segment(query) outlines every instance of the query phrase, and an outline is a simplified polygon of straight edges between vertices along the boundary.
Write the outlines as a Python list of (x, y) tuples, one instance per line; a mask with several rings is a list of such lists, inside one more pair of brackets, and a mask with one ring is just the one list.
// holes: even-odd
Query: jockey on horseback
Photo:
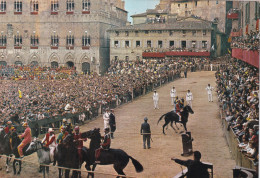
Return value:
[(23, 137), (23, 140), (19, 146), (18, 147), (18, 152), (20, 156), (20, 158), (23, 158), (24, 157), (23, 150), (24, 147), (31, 142), (32, 138), (31, 137), (31, 129), (30, 129), (28, 124), (26, 121), (25, 124), (24, 122), (22, 126), (26, 129), (25, 130), (24, 132), (21, 136), (20, 134), (19, 137), (21, 140)]
[(58, 136), (58, 137), (56, 141), (57, 144), (62, 143), (63, 139), (68, 135), (68, 131), (67, 133), (66, 128), (65, 126), (61, 126), (60, 129), (61, 132)]
[(99, 144), (102, 146), (96, 150), (95, 153), (96, 160), (95, 163), (100, 163), (99, 158), (100, 155), (102, 150), (109, 150), (111, 142), (110, 134), (109, 132), (109, 128), (106, 128), (104, 129), (105, 135), (103, 138), (104, 142), (103, 140), (103, 143)]
[(56, 147), (56, 143), (54, 131), (52, 128), (49, 128), (48, 133), (47, 133), (42, 141), (42, 143), (45, 143), (46, 141), (45, 147), (49, 147), (50, 151), (50, 159), (52, 163), (54, 160), (54, 152)]
[(82, 163), (82, 155), (83, 141), (87, 141), (87, 138), (83, 138), (81, 137), (81, 133), (79, 131), (79, 126), (76, 126), (74, 130), (75, 130), (75, 133), (73, 135), (74, 139), (74, 143), (75, 141), (77, 146), (79, 158), (80, 164)]
[(10, 130), (12, 126), (12, 122), (10, 120), (9, 122), (8, 120), (7, 125), (4, 129), (4, 131), (6, 135), (5, 136), (9, 135), (10, 134)]
[(176, 113), (179, 117), (179, 121), (181, 122), (181, 113), (180, 112), (182, 111), (182, 107), (181, 102), (182, 101), (178, 100), (176, 106)]

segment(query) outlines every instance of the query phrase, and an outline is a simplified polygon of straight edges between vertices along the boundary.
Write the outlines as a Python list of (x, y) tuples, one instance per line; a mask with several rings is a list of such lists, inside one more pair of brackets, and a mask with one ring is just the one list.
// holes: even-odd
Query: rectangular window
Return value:
[(125, 41), (125, 47), (128, 48), (130, 44), (129, 41)]
[(39, 8), (38, 0), (31, 0), (30, 3), (30, 10), (31, 14), (35, 15), (38, 14)]
[(31, 38), (31, 49), (33, 47), (37, 47), (37, 49), (39, 44), (39, 40), (38, 36), (34, 35), (32, 35)]
[(119, 32), (118, 31), (115, 32), (117, 37), (118, 35), (119, 37)]
[(135, 36), (138, 36), (139, 32), (137, 31), (135, 31)]
[(119, 47), (119, 42), (118, 41), (114, 41), (114, 46), (115, 48)]
[(180, 8), (180, 4), (178, 4), (179, 9)]
[(129, 56), (125, 56), (125, 60), (128, 61), (129, 60)]
[(187, 4), (185, 4), (185, 8), (187, 8)]
[(181, 45), (182, 49), (186, 48), (186, 41), (181, 41)]
[(145, 30), (145, 34), (149, 34), (149, 31), (147, 30)]
[(127, 30), (125, 33), (125, 36), (129, 36), (129, 32)]
[(195, 7), (197, 7), (198, 3), (198, 1), (195, 1)]
[(193, 30), (192, 33), (193, 36), (196, 36), (196, 30)]
[(74, 10), (74, 4), (75, 6), (74, 1), (75, 0), (67, 0), (67, 9), (66, 7), (67, 11), (66, 13), (69, 14), (73, 14)]
[(89, 12), (90, 10), (90, 3), (91, 5), (90, 0), (82, 0), (82, 8), (83, 12)]
[(58, 49), (59, 45), (59, 36), (57, 35), (52, 35), (51, 38), (51, 48), (54, 49)]
[(90, 36), (88, 35), (83, 35), (82, 38), (82, 46), (90, 46)]
[(136, 47), (140, 47), (140, 41), (136, 41)]
[(147, 40), (147, 47), (151, 47), (151, 40)]
[(2, 35), (4, 34), (0, 35), (0, 49), (2, 47), (3, 48), (4, 47), (5, 48), (7, 44), (7, 39), (6, 35)]
[(59, 0), (52, 0), (51, 3), (51, 14), (54, 15), (58, 14), (59, 8)]
[(192, 48), (196, 48), (196, 41), (192, 41)]
[(249, 24), (250, 22), (250, 3), (247, 3), (246, 6), (246, 15), (245, 20), (246, 24)]
[(206, 34), (206, 30), (203, 30), (203, 36), (207, 35)]
[(182, 30), (183, 36), (186, 36), (186, 30)]
[(0, 14), (2, 12), (6, 12), (6, 1), (2, 1), (4, 0), (0, 1)]
[(161, 34), (163, 32), (160, 30), (158, 30), (158, 33)]
[(14, 3), (14, 13), (17, 14), (22, 14), (22, 1), (20, 0), (15, 0)]
[(22, 36), (20, 35), (14, 35), (14, 47), (21, 47), (22, 45)]
[(207, 47), (207, 41), (202, 41), (202, 48), (206, 49)]
[(67, 49), (74, 49), (74, 36), (72, 35), (68, 35), (66, 38), (66, 43)]
[(170, 31), (169, 34), (171, 36), (173, 36), (173, 31)]
[(158, 48), (162, 48), (163, 46), (163, 41), (159, 40), (158, 43)]
[(174, 41), (170, 41), (169, 43), (169, 47), (172, 48), (174, 47)]

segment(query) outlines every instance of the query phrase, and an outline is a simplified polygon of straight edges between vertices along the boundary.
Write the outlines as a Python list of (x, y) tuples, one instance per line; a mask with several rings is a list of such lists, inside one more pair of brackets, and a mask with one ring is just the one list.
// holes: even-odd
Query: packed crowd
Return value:
[(258, 160), (259, 128), (258, 129), (259, 121), (259, 70), (243, 62), (238, 60), (232, 59), (226, 69), (218, 71), (216, 74), (217, 82), (217, 88), (218, 98), (221, 104), (222, 109), (224, 112), (225, 118), (229, 125), (228, 129), (232, 129), (235, 134), (238, 138), (240, 142), (239, 147), (244, 154), (255, 162), (253, 163), (258, 165)]
[(180, 52), (210, 52), (206, 49), (202, 49), (188, 48), (177, 48), (173, 46), (171, 46), (171, 47), (167, 49), (163, 48), (149, 48), (143, 51), (146, 52), (167, 52), (171, 51)]
[[(125, 61), (114, 61), (109, 69), (107, 74), (101, 76), (95, 73), (88, 75), (74, 74), (65, 79), (48, 78), (49, 73), (44, 71), (40, 74), (47, 80), (38, 80), (37, 78), (33, 80), (26, 78), (22, 81), (4, 80), (0, 80), (0, 84), (2, 87), (0, 89), (0, 118), (7, 120), (13, 115), (17, 115), (21, 121), (26, 121), (31, 118), (36, 119), (41, 119), (48, 118), (59, 115), (63, 115), (67, 113), (81, 113), (84, 111), (89, 110), (93, 107), (97, 107), (101, 105), (106, 105), (118, 99), (117, 98), (126, 100), (132, 97), (133, 91), (134, 91), (157, 82), (160, 80), (177, 74), (178, 69), (174, 63), (167, 60), (161, 60), (159, 61), (137, 61), (133, 62)], [(58, 70), (55, 75), (61, 75)], [(8, 76), (11, 78), (15, 76)]]
[(260, 42), (259, 44), (260, 36), (260, 32), (255, 32), (251, 31), (247, 36), (245, 39), (242, 37), (233, 37), (231, 44), (231, 47), (234, 48), (240, 48), (250, 50), (259, 50), (259, 48)]

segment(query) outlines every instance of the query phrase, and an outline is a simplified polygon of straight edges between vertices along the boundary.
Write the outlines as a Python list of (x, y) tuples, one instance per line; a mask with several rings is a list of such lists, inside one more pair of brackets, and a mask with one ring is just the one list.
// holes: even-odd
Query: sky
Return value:
[(128, 21), (132, 22), (132, 18), (130, 16), (132, 15), (146, 12), (147, 9), (154, 9), (157, 4), (159, 4), (160, 0), (125, 0), (125, 8), (127, 12), (128, 10)]

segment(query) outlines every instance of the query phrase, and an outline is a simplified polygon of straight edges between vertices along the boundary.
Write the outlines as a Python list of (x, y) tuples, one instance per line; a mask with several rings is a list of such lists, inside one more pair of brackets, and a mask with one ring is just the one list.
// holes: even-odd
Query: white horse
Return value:
[(50, 152), (49, 148), (43, 147), (43, 145), (39, 140), (38, 142), (35, 138), (30, 144), (27, 150), (25, 151), (28, 152), (37, 152), (38, 160), (39, 164), (41, 165), (40, 168), (41, 169), (43, 173), (43, 177), (45, 178), (45, 170), (47, 174), (47, 177), (49, 177), (49, 166), (45, 166), (43, 165), (48, 165), (52, 162), (50, 158)]

